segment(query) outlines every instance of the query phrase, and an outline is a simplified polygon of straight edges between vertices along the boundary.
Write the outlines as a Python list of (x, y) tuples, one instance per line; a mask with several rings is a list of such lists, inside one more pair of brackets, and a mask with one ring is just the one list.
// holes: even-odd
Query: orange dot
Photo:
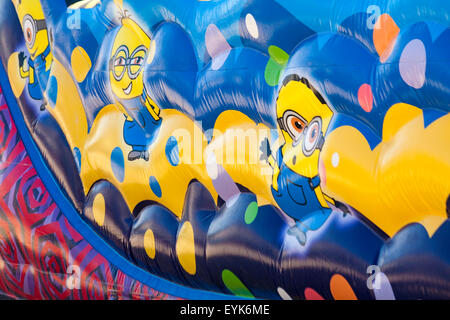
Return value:
[(353, 290), (350, 285), (347, 281), (343, 276), (339, 274), (334, 274), (336, 275), (333, 275), (330, 281), (330, 290), (335, 300), (358, 300)]
[(324, 300), (324, 298), (318, 293), (313, 289), (311, 288), (306, 288), (304, 291), (305, 299), (308, 300)]
[(397, 25), (390, 15), (386, 14), (382, 14), (379, 18), (374, 27), (373, 37), (373, 41), (376, 49), (380, 57), (381, 62), (385, 62), (390, 55), (393, 49), (393, 45), (400, 31), (399, 27)]

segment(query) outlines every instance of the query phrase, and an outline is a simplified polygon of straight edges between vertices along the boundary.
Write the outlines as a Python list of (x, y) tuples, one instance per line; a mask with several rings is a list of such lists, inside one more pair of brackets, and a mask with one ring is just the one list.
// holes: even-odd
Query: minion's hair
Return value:
[[(301, 79), (300, 76), (296, 74), (291, 74), (287, 76), (286, 76), (283, 81), (282, 83), (282, 87), (285, 87), (289, 82), (293, 81), (300, 82), (307, 86), (315, 95), (318, 100), (323, 104), (327, 104), (325, 100), (318, 90), (314, 87), (311, 84), (307, 79), (303, 77)], [(278, 101), (278, 96), (277, 99)]]
[(119, 8), (119, 12), (118, 12), (121, 22), (124, 19), (130, 18), (131, 16), (131, 15), (128, 10), (121, 8)]

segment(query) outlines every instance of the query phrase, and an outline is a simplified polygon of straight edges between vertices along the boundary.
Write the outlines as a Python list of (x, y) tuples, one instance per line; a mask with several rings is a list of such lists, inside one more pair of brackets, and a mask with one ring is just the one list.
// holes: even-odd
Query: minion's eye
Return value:
[(315, 118), (310, 122), (306, 131), (305, 136), (303, 143), (303, 148), (304, 154), (308, 156), (312, 154), (319, 144), (321, 139), (321, 135), (322, 123), (321, 119), (317, 117), (318, 118)]
[(291, 137), (295, 140), (298, 140), (302, 134), (306, 124), (305, 120), (298, 115), (294, 113), (292, 113), (287, 116), (285, 120), (286, 126), (287, 131)]
[(23, 25), (24, 37), (27, 45), (30, 49), (33, 46), (35, 41), (36, 35), (33, 23), (32, 24), (32, 20), (26, 18), (24, 21)]
[(135, 65), (140, 66), (142, 63), (144, 59), (141, 57), (136, 57), (131, 60), (131, 65)]
[(115, 59), (114, 64), (115, 67), (124, 67), (126, 63), (126, 62), (125, 58), (121, 57), (119, 57)]

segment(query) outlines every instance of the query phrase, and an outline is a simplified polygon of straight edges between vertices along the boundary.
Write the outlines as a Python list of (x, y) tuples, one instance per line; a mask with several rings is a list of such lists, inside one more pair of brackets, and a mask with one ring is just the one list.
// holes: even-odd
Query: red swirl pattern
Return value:
[(18, 133), (0, 87), (0, 293), (14, 298), (27, 299), (103, 299), (175, 299), (177, 298), (157, 291), (129, 277), (112, 265), (89, 244), (69, 223), (49, 194), (34, 168)]

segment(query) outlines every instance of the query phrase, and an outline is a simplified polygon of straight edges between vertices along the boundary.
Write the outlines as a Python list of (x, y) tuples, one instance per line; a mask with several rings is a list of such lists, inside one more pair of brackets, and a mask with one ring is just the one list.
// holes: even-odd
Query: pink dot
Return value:
[(311, 288), (306, 288), (304, 291), (305, 299), (308, 300), (324, 300), (324, 298), (318, 293), (313, 289)]
[(322, 186), (325, 186), (326, 184), (326, 171), (324, 163), (321, 158), (319, 161), (319, 175), (321, 182)]
[(361, 106), (366, 112), (371, 112), (371, 111), (373, 107), (373, 95), (371, 87), (369, 84), (364, 84), (359, 88), (358, 93), (358, 99)]

